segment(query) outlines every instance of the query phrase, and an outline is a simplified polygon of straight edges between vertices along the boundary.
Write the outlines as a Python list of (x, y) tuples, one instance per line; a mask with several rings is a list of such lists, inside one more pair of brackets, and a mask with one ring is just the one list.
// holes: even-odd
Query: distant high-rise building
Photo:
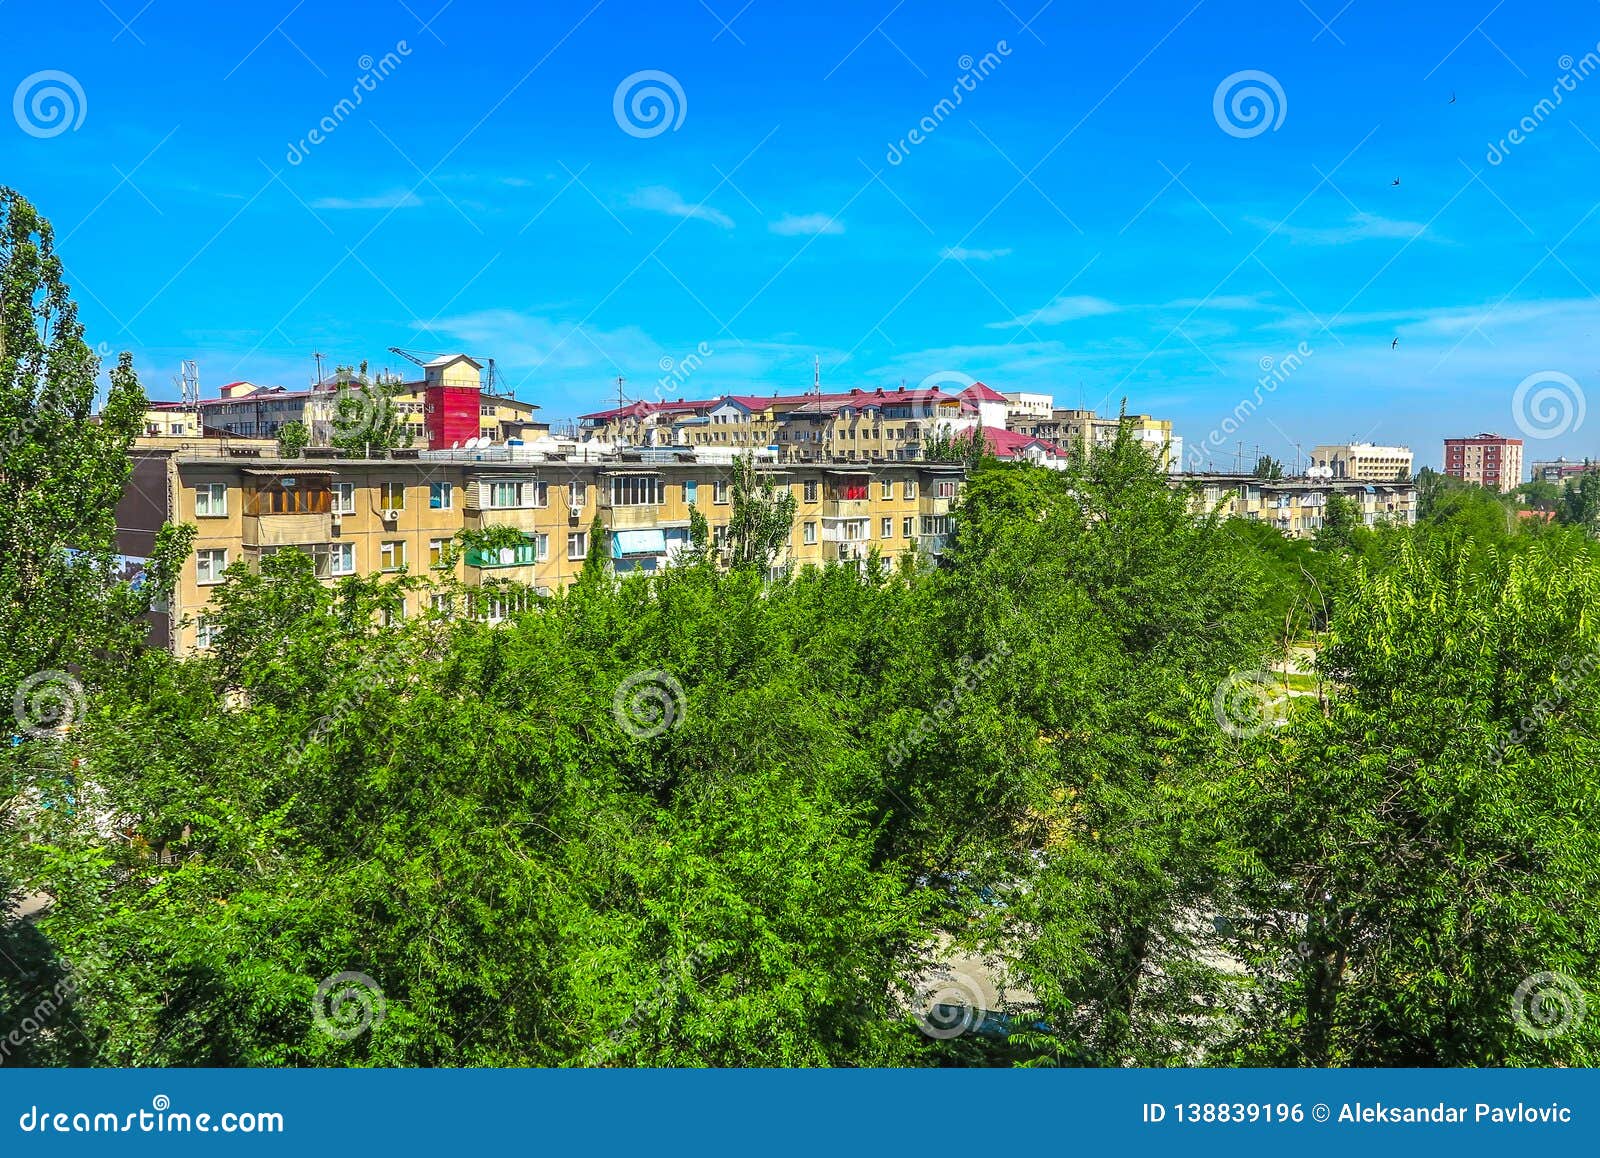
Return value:
[(1449, 438), (1444, 441), (1444, 474), (1490, 488), (1502, 493), (1509, 493), (1522, 482), (1523, 440), (1486, 432), (1467, 438)]

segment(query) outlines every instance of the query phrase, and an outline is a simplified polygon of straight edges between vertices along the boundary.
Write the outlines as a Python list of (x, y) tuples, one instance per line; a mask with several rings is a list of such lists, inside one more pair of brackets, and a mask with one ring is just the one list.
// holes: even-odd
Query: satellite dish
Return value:
[(453, 441), (450, 449), (453, 451), (459, 449), (461, 445), (460, 440), (455, 440), (457, 441)]

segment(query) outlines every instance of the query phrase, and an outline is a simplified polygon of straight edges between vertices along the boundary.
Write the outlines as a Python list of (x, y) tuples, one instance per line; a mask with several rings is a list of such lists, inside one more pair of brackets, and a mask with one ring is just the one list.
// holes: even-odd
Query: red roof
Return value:
[(1008, 400), (981, 382), (977, 382), (960, 392), (960, 397), (975, 402), (993, 402), (1004, 403)]
[(1061, 456), (1063, 452), (1055, 444), (1043, 439), (995, 427), (983, 427), (984, 438), (989, 447), (996, 456), (1003, 459), (1017, 458), (1028, 447), (1037, 446), (1050, 455)]

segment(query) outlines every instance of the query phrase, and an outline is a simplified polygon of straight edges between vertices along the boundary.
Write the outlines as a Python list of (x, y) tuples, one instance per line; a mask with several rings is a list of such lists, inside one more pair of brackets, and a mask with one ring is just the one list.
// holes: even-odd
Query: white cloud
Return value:
[(990, 249), (970, 249), (959, 247), (948, 247), (941, 251), (941, 257), (949, 260), (962, 261), (989, 261), (1008, 256), (1014, 251), (1010, 248)]
[(1422, 223), (1386, 218), (1368, 213), (1358, 212), (1339, 225), (1328, 227), (1306, 227), (1277, 223), (1257, 217), (1249, 218), (1250, 222), (1296, 244), (1323, 245), (1340, 245), (1365, 240), (1396, 239), (1412, 239), (1422, 234), (1428, 227)]
[(840, 234), (844, 233), (844, 225), (836, 219), (820, 213), (801, 215), (788, 214), (768, 226), (771, 232), (786, 236), (803, 235)]
[(1084, 295), (1064, 295), (1057, 297), (1043, 307), (1008, 321), (988, 323), (988, 328), (997, 329), (1052, 325), (1088, 317), (1109, 314), (1118, 311), (1118, 305), (1101, 298)]
[(313, 209), (334, 210), (369, 210), (420, 207), (424, 202), (412, 191), (394, 190), (389, 192), (369, 197), (359, 198), (325, 197), (314, 200), (310, 204)]
[(637, 191), (630, 197), (630, 204), (637, 208), (663, 213), (675, 217), (702, 220), (726, 229), (732, 229), (735, 223), (729, 216), (705, 204), (691, 204), (675, 191), (665, 186), (650, 186)]

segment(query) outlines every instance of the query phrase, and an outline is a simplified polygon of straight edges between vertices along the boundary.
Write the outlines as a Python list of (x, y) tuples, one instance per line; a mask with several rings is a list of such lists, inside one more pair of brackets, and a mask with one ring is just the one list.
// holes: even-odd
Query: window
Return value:
[(448, 616), (453, 613), (453, 604), (452, 597), (448, 594), (432, 594), (430, 598), (430, 609), (437, 614)]
[(406, 604), (402, 597), (394, 606), (383, 608), (383, 626), (392, 627), (406, 618)]
[(817, 501), (818, 495), (818, 482), (814, 480), (804, 482), (804, 500), (809, 503), (813, 503)]
[(716, 480), (713, 484), (713, 500), (715, 504), (724, 505), (728, 503), (728, 484), (727, 480)]
[(221, 517), (227, 515), (227, 489), (224, 483), (200, 484), (196, 489), (195, 498), (195, 513), (197, 517)]
[(400, 482), (386, 482), (381, 485), (381, 505), (383, 509), (403, 510), (405, 506), (405, 485)]
[(498, 480), (490, 483), (488, 493), (488, 507), (496, 509), (545, 507), (548, 499), (548, 484), (542, 481), (530, 480)]
[(384, 571), (397, 571), (403, 568), (406, 562), (406, 542), (402, 540), (382, 541), (380, 548), (380, 568)]
[(453, 506), (453, 488), (450, 482), (436, 482), (430, 484), (429, 505), (430, 509), (439, 510), (451, 510)]
[[(326, 573), (330, 575), (354, 575), (356, 570), (355, 547), (353, 543), (330, 544), (326, 549), (327, 562)], [(320, 577), (324, 572), (320, 565), (317, 570)], [(324, 548), (318, 548), (319, 553)]]
[(203, 650), (212, 648), (221, 636), (221, 629), (210, 617), (202, 616), (197, 619), (196, 626), (196, 647)]
[(536, 562), (545, 562), (548, 558), (548, 535), (544, 533), (537, 533), (532, 536), (534, 549), (534, 554)]
[(887, 540), (893, 538), (893, 518), (886, 517), (881, 519), (881, 538)]
[(808, 545), (817, 543), (817, 533), (816, 522), (808, 521), (803, 524), (803, 542)]
[(903, 484), (902, 496), (906, 500), (917, 498), (917, 483), (913, 480), (906, 480)]
[(430, 568), (442, 568), (444, 564), (444, 557), (451, 540), (444, 538), (431, 538), (429, 542), (429, 553), (428, 560)]
[(662, 483), (658, 476), (613, 476), (611, 480), (611, 506), (648, 506), (659, 505), (662, 501)]
[(922, 516), (922, 534), (926, 536), (937, 535), (945, 535), (949, 533), (951, 524), (950, 516)]
[(328, 483), (286, 475), (262, 484), (246, 496), (245, 515), (315, 514), (327, 513), (331, 505), (331, 493)]
[(948, 499), (956, 497), (957, 487), (957, 482), (953, 481), (941, 481), (937, 485), (936, 497), (943, 499)]
[(694, 505), (697, 500), (697, 481), (693, 480), (686, 480), (683, 485), (684, 489), (684, 500), (687, 505)]
[(332, 508), (335, 513), (344, 514), (355, 514), (355, 484), (342, 482), (333, 484), (332, 489)]
[(880, 487), (880, 497), (885, 500), (892, 499), (894, 495), (894, 485), (892, 480), (886, 479), (882, 479)]
[(569, 532), (567, 539), (567, 556), (569, 560), (585, 559), (587, 552), (587, 532)]
[(224, 577), (223, 573), (227, 566), (227, 549), (202, 549), (197, 552), (197, 583), (204, 585), (211, 585), (223, 582)]
[(902, 536), (908, 539), (913, 537), (914, 529), (914, 522), (913, 517), (906, 517), (902, 519)]

